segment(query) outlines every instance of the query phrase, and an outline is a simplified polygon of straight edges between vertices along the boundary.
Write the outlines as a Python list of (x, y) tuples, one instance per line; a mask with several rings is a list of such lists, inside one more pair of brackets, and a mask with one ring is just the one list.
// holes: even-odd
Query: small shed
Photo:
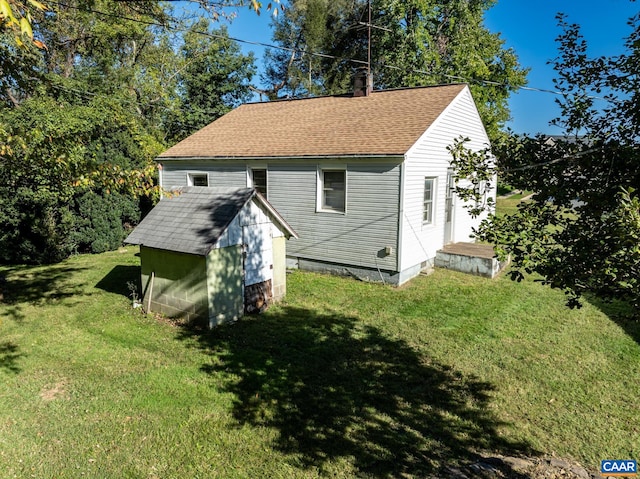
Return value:
[(199, 319), (208, 320), (209, 327), (238, 319), (245, 312), (261, 311), (271, 303), (280, 300), (286, 293), (286, 239), (298, 237), (295, 232), (265, 198), (253, 188), (235, 189), (220, 189), (205, 187), (183, 187), (173, 191), (159, 202), (126, 239), (126, 243), (140, 245), (141, 277), (143, 305), (149, 312), (158, 312), (173, 318), (181, 318), (190, 322)]

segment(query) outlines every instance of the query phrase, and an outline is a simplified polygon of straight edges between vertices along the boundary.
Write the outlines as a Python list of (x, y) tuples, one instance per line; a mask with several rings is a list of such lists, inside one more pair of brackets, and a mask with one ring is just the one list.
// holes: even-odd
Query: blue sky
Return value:
[[(488, 11), (484, 21), (490, 31), (500, 33), (506, 46), (514, 49), (520, 60), (521, 65), (531, 69), (528, 78), (528, 87), (553, 91), (553, 68), (546, 63), (558, 54), (555, 39), (560, 34), (555, 17), (558, 12), (567, 13), (569, 22), (581, 24), (583, 34), (588, 42), (590, 55), (614, 55), (623, 52), (623, 40), (630, 32), (627, 19), (640, 11), (640, 4), (627, 0), (540, 0), (536, 2), (521, 0), (498, 0), (497, 4)], [(512, 96), (510, 100), (512, 119), (508, 126), (518, 133), (561, 133), (548, 123), (559, 114), (553, 94), (522, 90)], [(230, 35), (243, 40), (271, 43), (270, 14), (264, 11), (260, 17), (248, 9), (238, 10), (237, 18), (229, 25)], [(253, 51), (261, 68), (264, 48), (246, 44), (241, 44), (243, 51)]]

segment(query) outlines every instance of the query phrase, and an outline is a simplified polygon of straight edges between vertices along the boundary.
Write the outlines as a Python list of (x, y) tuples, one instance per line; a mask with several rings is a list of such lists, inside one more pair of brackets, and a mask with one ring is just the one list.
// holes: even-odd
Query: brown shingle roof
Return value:
[(406, 153), (409, 149), (463, 89), (465, 85), (440, 86), (376, 91), (365, 97), (337, 96), (247, 104), (241, 106), (205, 127), (161, 154), (160, 158), (216, 158), (237, 157), (241, 158), (360, 155), (400, 155)]

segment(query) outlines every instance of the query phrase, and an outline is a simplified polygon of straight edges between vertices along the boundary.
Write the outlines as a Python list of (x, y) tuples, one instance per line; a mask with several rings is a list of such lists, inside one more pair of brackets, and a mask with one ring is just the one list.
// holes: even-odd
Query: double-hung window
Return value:
[(346, 170), (342, 169), (322, 169), (319, 173), (319, 210), (346, 213)]
[(434, 213), (435, 193), (436, 179), (427, 177), (424, 180), (423, 212), (423, 225), (430, 225), (434, 223)]

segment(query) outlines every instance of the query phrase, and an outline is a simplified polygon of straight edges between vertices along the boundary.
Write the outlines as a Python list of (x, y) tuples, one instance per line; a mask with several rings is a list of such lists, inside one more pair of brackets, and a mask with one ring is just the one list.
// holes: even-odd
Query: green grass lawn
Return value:
[(507, 197), (501, 197), (497, 198), (496, 203), (496, 213), (499, 215), (509, 214), (513, 214), (517, 212), (517, 205), (521, 202), (523, 198), (528, 196), (532, 192), (519, 192), (511, 195)]
[(0, 477), (72, 478), (351, 477), (423, 477), (436, 474), (440, 467), (473, 459), (480, 450), (506, 454), (553, 455), (573, 459), (595, 471), (602, 458), (638, 458), (640, 447), (640, 326), (617, 316), (614, 308), (587, 304), (580, 310), (566, 310), (563, 295), (532, 281), (513, 283), (505, 278), (491, 280), (440, 270), (397, 288), (301, 272), (290, 273), (287, 301), (263, 314), (208, 333), (185, 329), (143, 315), (129, 305), (127, 281), (136, 280), (139, 272), (135, 248), (93, 256), (79, 256), (51, 267), (0, 268), (9, 280), (0, 307)]

